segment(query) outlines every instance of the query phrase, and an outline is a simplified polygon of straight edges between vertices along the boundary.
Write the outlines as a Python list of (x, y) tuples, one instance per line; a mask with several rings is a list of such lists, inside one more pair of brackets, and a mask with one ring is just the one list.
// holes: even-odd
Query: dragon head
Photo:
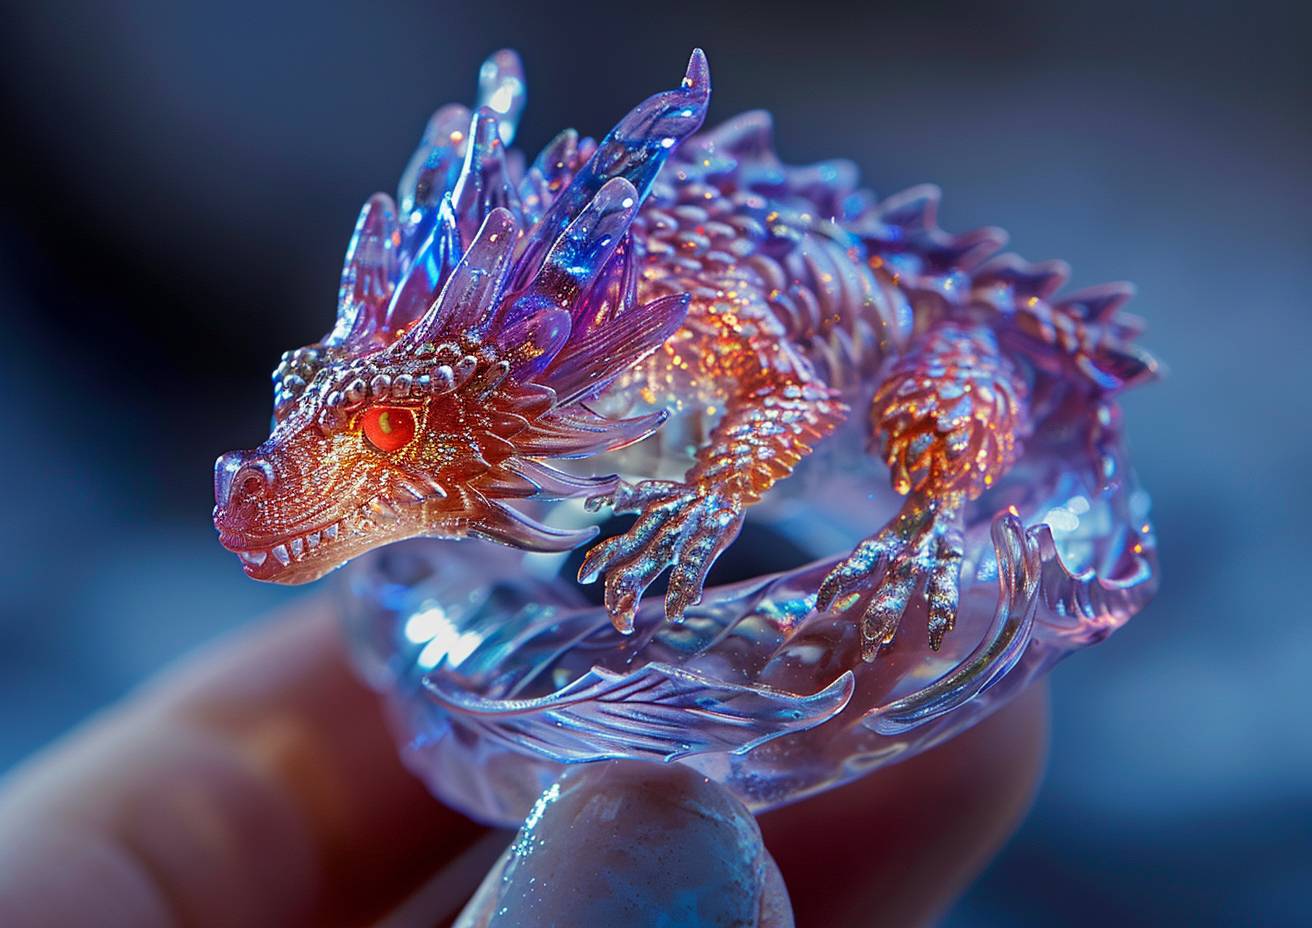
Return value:
[(505, 152), (523, 104), (522, 72), (514, 54), (499, 51), (481, 70), (479, 108), (445, 107), (434, 116), (402, 180), (399, 201), (378, 193), (364, 205), (346, 255), (335, 327), (323, 340), (286, 354), (274, 374), (274, 423), (270, 437), (254, 450), (229, 452), (216, 461), (214, 522), (224, 546), (239, 555), (248, 576), (287, 584), (307, 582), (379, 545), (419, 536), (487, 538), (531, 550), (569, 550), (594, 533), (556, 531), (515, 508), (515, 501), (572, 497), (608, 490), (614, 477), (579, 477), (547, 464), (548, 459), (602, 454), (641, 439), (661, 424), (663, 414), (613, 420), (590, 410), (585, 401), (664, 342), (682, 322), (689, 300), (679, 295), (641, 304), (636, 297), (642, 250), (628, 229), (669, 151), (700, 126), (710, 94), (705, 58), (696, 51), (680, 88), (651, 97), (632, 111), (599, 144), (562, 132), (525, 171)]

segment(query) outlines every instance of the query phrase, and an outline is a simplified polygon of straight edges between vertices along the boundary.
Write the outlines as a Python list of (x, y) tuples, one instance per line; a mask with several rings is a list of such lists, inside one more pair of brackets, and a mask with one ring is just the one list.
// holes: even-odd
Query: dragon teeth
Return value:
[(290, 547), (292, 556), (299, 560), (304, 552), (304, 542), (302, 538), (298, 537), (292, 541)]
[(330, 540), (335, 540), (338, 533), (338, 524), (335, 523), (324, 529), (324, 535)]
[(262, 565), (267, 559), (269, 553), (262, 551), (244, 551), (239, 553), (239, 558), (244, 562), (254, 567)]
[(280, 544), (273, 548), (271, 552), (276, 559), (284, 566), (289, 565), (290, 559), (287, 546)]
[(321, 536), (320, 532), (316, 531), (308, 534), (306, 537), (306, 542), (310, 550), (314, 550), (320, 544)]

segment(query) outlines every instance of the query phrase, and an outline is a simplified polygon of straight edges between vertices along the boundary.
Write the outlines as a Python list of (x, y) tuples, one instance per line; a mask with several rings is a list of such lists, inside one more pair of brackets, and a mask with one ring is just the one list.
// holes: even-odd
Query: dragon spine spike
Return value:
[(754, 110), (740, 114), (701, 134), (694, 140), (699, 152), (711, 153), (715, 152), (759, 164), (778, 163), (773, 147), (773, 118), (769, 112), (762, 110)]
[(1056, 306), (1059, 310), (1090, 323), (1109, 323), (1114, 320), (1118, 312), (1136, 293), (1136, 287), (1130, 282), (1119, 281), (1105, 283), (1067, 294)]

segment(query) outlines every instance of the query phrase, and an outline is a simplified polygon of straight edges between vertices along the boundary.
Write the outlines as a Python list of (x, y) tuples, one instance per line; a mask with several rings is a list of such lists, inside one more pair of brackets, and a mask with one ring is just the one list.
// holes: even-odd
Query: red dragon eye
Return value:
[(364, 413), (362, 424), (364, 435), (373, 446), (382, 451), (389, 452), (395, 451), (403, 447), (413, 439), (415, 432), (415, 420), (412, 412), (408, 408), (391, 406), (374, 406)]

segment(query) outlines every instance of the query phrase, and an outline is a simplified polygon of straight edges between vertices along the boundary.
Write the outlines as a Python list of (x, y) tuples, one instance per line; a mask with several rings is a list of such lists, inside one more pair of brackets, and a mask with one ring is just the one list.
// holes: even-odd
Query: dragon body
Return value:
[[(434, 114), (395, 199), (378, 193), (363, 208), (345, 260), (336, 325), (324, 339), (285, 355), (275, 374), (275, 426), (255, 451), (225, 454), (216, 465), (216, 528), (253, 578), (304, 583), (374, 547), (412, 537), (486, 538), (531, 551), (564, 551), (590, 543), (578, 579), (604, 583), (605, 614), (621, 634), (632, 633), (644, 591), (668, 569), (663, 614), (675, 623), (702, 600), (709, 567), (736, 539), (749, 511), (825, 442), (870, 440), (865, 481), (889, 480), (903, 503), (801, 592), (809, 611), (841, 613), (859, 632), (856, 654), (871, 662), (892, 645), (908, 611), (924, 615), (929, 649), (937, 650), (956, 623), (970, 512), (1006, 510), (991, 494), (1031, 449), (1076, 448), (1093, 470), (1109, 466), (1100, 451), (1114, 431), (1115, 394), (1155, 375), (1154, 360), (1133, 344), (1140, 324), (1120, 311), (1131, 287), (1112, 283), (1059, 297), (1067, 267), (998, 255), (1006, 236), (993, 227), (952, 235), (936, 225), (937, 189), (925, 185), (883, 200), (860, 188), (851, 163), (786, 166), (773, 153), (769, 116), (751, 112), (702, 133), (711, 90), (705, 57), (695, 51), (680, 85), (639, 105), (598, 143), (564, 131), (530, 164), (509, 148), (525, 98), (518, 59), (501, 51), (484, 66), (475, 110), (452, 104)], [(623, 534), (596, 540), (596, 529), (556, 529), (530, 514), (539, 501), (569, 498), (637, 518)]]

